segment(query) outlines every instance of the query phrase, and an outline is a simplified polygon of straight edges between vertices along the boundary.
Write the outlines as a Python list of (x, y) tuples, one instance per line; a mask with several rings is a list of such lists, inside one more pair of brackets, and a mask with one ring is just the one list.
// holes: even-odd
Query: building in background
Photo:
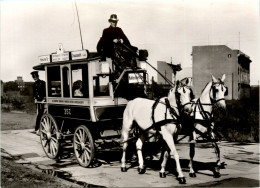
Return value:
[(192, 67), (186, 67), (182, 68), (182, 71), (178, 72), (178, 74), (176, 76), (176, 80), (181, 80), (187, 78), (191, 81), (189, 82), (191, 87), (193, 86), (192, 81), (193, 80), (192, 75)]
[(17, 80), (14, 81), (18, 84), (18, 87), (20, 91), (24, 91), (25, 87), (25, 82), (24, 82), (22, 77), (21, 76), (17, 76)]
[[(179, 64), (175, 65), (171, 63), (168, 63), (164, 61), (157, 61), (157, 70), (165, 77), (173, 83), (174, 83), (176, 76), (178, 73), (178, 72), (182, 70), (181, 65)], [(158, 84), (162, 84), (166, 85), (168, 84), (166, 80), (158, 73), (157, 74), (157, 82)]]
[(3, 92), (4, 84), (2, 80), (1, 81), (1, 96), (3, 96)]
[(228, 88), (229, 91), (226, 99), (230, 100), (233, 99), (241, 99), (250, 97), (250, 65), (251, 61), (249, 56), (239, 50), (233, 50), (228, 47), (224, 45), (215, 45), (211, 46), (192, 46), (192, 55), (193, 89), (194, 93), (196, 97), (200, 96), (201, 92), (205, 86), (211, 79), (211, 75), (215, 75), (215, 78), (221, 78), (222, 74), (226, 74), (225, 84)]

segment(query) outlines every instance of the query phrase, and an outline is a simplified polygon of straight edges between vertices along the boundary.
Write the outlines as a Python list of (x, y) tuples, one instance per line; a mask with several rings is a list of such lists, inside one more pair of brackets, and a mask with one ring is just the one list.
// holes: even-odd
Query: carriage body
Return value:
[[(33, 67), (37, 71), (45, 71), (46, 85), (46, 92), (45, 113), (41, 120), (40, 131), (41, 142), (46, 155), (50, 158), (59, 158), (64, 148), (73, 146), (75, 155), (80, 165), (86, 167), (90, 165), (93, 159), (96, 150), (104, 140), (114, 140), (120, 138), (120, 132), (122, 125), (123, 113), (128, 101), (125, 94), (132, 95), (131, 97), (138, 97), (140, 93), (144, 94), (147, 74), (145, 69), (140, 68), (136, 69), (126, 68), (116, 80), (113, 74), (113, 64), (111, 58), (104, 62), (100, 61), (100, 58), (97, 53), (90, 53), (86, 50), (79, 50), (81, 51), (57, 53), (39, 57), (40, 64)], [(132, 88), (138, 88), (134, 94)], [(140, 62), (137, 57), (137, 61), (140, 67)]]

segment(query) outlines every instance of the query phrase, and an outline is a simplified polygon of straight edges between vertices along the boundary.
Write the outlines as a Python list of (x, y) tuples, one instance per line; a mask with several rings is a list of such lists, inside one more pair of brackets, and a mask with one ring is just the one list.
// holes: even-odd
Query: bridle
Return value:
[[(213, 102), (213, 104), (218, 102), (222, 100), (226, 100), (225, 99), (224, 97), (219, 99), (216, 99), (216, 91), (217, 93), (216, 85), (221, 85), (221, 88), (222, 92), (225, 87), (226, 90), (224, 94), (224, 96), (227, 96), (228, 94), (228, 87), (224, 85), (224, 82), (219, 79), (219, 81), (217, 82), (213, 82), (210, 90), (209, 95), (211, 102), (212, 104)], [(212, 89), (213, 95), (213, 99), (210, 95)]]
[[(190, 89), (191, 93), (191, 101), (193, 96), (194, 97), (192, 90), (188, 86), (184, 85), (182, 85), (177, 87), (174, 93), (176, 100), (177, 107), (171, 106), (169, 101), (169, 97), (166, 97), (163, 103), (161, 100), (160, 102), (161, 98), (158, 98), (153, 105), (152, 110), (153, 108), (152, 114), (153, 114), (156, 107), (159, 103), (164, 104), (166, 106), (166, 110), (168, 109), (172, 117), (173, 118), (178, 121), (181, 115), (180, 116), (181, 109), (182, 111), (184, 107), (189, 104), (190, 104), (194, 103), (190, 101), (182, 105), (180, 101), (180, 96), (181, 94), (176, 91), (181, 87), (183, 87), (183, 93), (187, 93), (186, 92), (184, 88), (185, 87), (189, 89)], [(178, 108), (177, 109), (179, 113), (180, 114), (178, 114), (174, 108)], [(152, 115), (153, 123), (155, 123), (153, 115)], [(165, 118), (166, 120), (166, 117)]]
[[(182, 85), (178, 87), (175, 92), (176, 101), (178, 108), (180, 112), (183, 110), (186, 105), (192, 104), (195, 103), (191, 101), (194, 99), (194, 95), (192, 89), (186, 85)], [(190, 101), (184, 104), (181, 104), (180, 99), (180, 93), (178, 93), (178, 89), (181, 89), (179, 88), (183, 89), (183, 93), (186, 93), (185, 88), (189, 90), (190, 90)]]
[[(221, 86), (221, 88), (222, 92), (225, 86), (226, 90), (224, 94), (224, 96), (227, 96), (228, 94), (228, 89), (224, 84), (224, 82), (219, 79), (218, 82), (213, 82), (211, 88), (210, 87), (209, 97), (211, 101), (211, 103), (201, 103), (200, 98), (195, 102), (193, 103), (195, 106), (194, 112), (196, 112), (196, 107), (200, 108), (199, 109), (199, 111), (203, 119), (208, 121), (212, 121), (212, 118), (213, 112), (209, 112), (204, 110), (203, 105), (212, 106), (216, 103), (222, 100), (225, 100), (225, 98), (216, 99), (216, 94), (217, 90), (216, 90), (215, 86), (220, 84)], [(213, 99), (210, 95), (212, 89), (213, 95)], [(195, 118), (195, 113), (194, 116)]]

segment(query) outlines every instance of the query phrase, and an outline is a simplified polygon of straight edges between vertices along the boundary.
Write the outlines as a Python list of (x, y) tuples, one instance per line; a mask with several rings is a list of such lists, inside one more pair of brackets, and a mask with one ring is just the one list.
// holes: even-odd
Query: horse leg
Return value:
[(121, 170), (122, 172), (126, 172), (127, 171), (126, 166), (126, 151), (128, 144), (127, 139), (128, 141), (129, 135), (130, 130), (131, 132), (132, 122), (133, 124), (133, 119), (131, 118), (132, 116), (130, 114), (129, 110), (126, 110), (124, 113), (123, 124), (121, 134), (123, 145), (123, 152), (121, 160)]
[(161, 135), (162, 133), (163, 138), (166, 142), (172, 153), (175, 159), (178, 175), (178, 178), (177, 178), (180, 184), (185, 184), (186, 182), (186, 180), (182, 172), (181, 166), (180, 165), (179, 156), (175, 146), (173, 137), (171, 133), (167, 130), (166, 129), (162, 129)]
[(122, 132), (123, 142), (124, 142), (123, 145), (123, 152), (121, 160), (121, 170), (122, 172), (126, 172), (127, 171), (126, 166), (126, 151), (128, 144), (127, 139), (128, 141), (129, 133), (127, 132)]
[[(189, 175), (191, 177), (196, 177), (196, 174), (193, 168), (193, 159), (195, 155), (195, 143), (190, 143), (190, 161), (189, 166), (190, 170)], [(193, 133), (195, 133), (194, 131), (191, 136), (190, 135), (190, 140), (196, 140), (194, 139), (194, 135)]]
[(220, 173), (220, 165), (221, 167), (220, 158), (220, 151), (218, 146), (216, 142), (212, 142), (212, 146), (214, 147), (217, 158), (216, 165), (214, 169), (213, 170), (214, 178), (219, 178), (221, 176)]
[(144, 135), (140, 135), (136, 143), (137, 154), (138, 156), (138, 161), (139, 165), (138, 170), (139, 174), (144, 174), (146, 170), (144, 164), (144, 162), (142, 152), (142, 148), (145, 138), (145, 136)]
[(166, 164), (170, 155), (169, 156), (170, 151), (168, 147), (167, 149), (164, 149), (161, 154), (162, 156), (161, 171), (160, 169), (159, 175), (161, 178), (165, 178), (166, 177), (165, 170)]

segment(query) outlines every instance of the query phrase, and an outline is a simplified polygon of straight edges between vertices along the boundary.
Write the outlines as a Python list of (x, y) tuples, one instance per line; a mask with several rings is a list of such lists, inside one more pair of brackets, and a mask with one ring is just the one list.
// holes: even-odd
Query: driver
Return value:
[(118, 21), (117, 16), (116, 14), (112, 14), (109, 19), (110, 27), (107, 28), (103, 30), (103, 32), (102, 36), (99, 41), (97, 45), (97, 49), (98, 53), (102, 56), (101, 61), (106, 61), (106, 57), (112, 58), (113, 60), (114, 56), (114, 43), (120, 43), (124, 44), (135, 52), (137, 52), (138, 48), (131, 45), (128, 39), (121, 28), (117, 27), (117, 23)]

